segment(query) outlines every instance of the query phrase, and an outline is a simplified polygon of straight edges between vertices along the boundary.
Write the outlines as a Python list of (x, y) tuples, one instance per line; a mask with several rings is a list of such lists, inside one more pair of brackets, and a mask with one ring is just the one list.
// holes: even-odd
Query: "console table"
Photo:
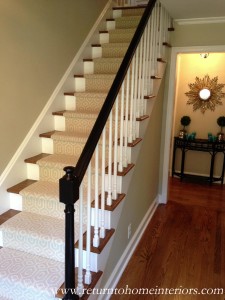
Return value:
[[(185, 160), (185, 156), (187, 151), (196, 151), (207, 152), (211, 155), (211, 159), (209, 177), (207, 177), (210, 183), (214, 182), (215, 181), (220, 181), (222, 185), (223, 184), (225, 165), (225, 142), (223, 141), (217, 142), (219, 141), (211, 142), (210, 142), (206, 139), (197, 139), (193, 140), (181, 139), (175, 136), (174, 141), (173, 157), (172, 164), (172, 176), (176, 175), (180, 177), (181, 181), (185, 176), (184, 170)], [(216, 178), (213, 176), (214, 168), (214, 164), (216, 155), (219, 151), (223, 153), (223, 162), (221, 176), (222, 177)], [(180, 172), (175, 172), (175, 167), (176, 153), (177, 149), (180, 149), (182, 153), (181, 158), (181, 165)]]

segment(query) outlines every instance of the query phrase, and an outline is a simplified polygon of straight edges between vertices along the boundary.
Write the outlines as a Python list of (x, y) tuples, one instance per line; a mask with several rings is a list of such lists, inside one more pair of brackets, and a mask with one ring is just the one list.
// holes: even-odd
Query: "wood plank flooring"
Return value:
[[(170, 180), (169, 186), (168, 205), (159, 205), (156, 211), (120, 280), (117, 286), (121, 293), (127, 288), (133, 289), (135, 294), (139, 288), (152, 289), (150, 294), (132, 295), (128, 289), (128, 294), (124, 295), (112, 295), (110, 300), (125, 299), (187, 300), (225, 300), (225, 187), (218, 185), (209, 185), (197, 183), (181, 182), (176, 177)], [(222, 287), (224, 295), (220, 294), (221, 290), (216, 290)], [(201, 292), (210, 294), (201, 294)]]

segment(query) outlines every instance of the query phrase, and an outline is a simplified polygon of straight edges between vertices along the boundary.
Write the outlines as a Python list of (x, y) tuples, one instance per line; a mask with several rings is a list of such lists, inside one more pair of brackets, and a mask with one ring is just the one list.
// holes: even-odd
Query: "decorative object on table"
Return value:
[(179, 138), (184, 139), (186, 138), (187, 132), (185, 128), (185, 127), (189, 125), (191, 121), (191, 118), (188, 116), (183, 116), (180, 120), (180, 122), (183, 127), (184, 128), (180, 130), (179, 134)]
[(192, 141), (194, 141), (196, 136), (196, 132), (193, 132), (189, 134), (186, 134), (186, 139)]
[(212, 135), (212, 133), (208, 133), (208, 141), (211, 142), (215, 142), (217, 140), (217, 136)]
[(219, 141), (223, 141), (224, 139), (223, 127), (225, 127), (225, 116), (220, 116), (217, 120), (217, 124), (220, 126), (221, 130), (217, 135), (218, 142)]
[(218, 81), (218, 76), (214, 77), (215, 78), (210, 79), (209, 75), (205, 75), (202, 79), (198, 77), (195, 78), (195, 82), (193, 83), (189, 83), (188, 85), (190, 89), (190, 91), (186, 92), (185, 95), (189, 98), (187, 102), (188, 105), (193, 105), (193, 111), (195, 111), (199, 109), (204, 114), (207, 109), (209, 109), (214, 112), (216, 105), (222, 105), (222, 103), (221, 99), (225, 97), (225, 93), (221, 91), (225, 85), (225, 84), (219, 84)]

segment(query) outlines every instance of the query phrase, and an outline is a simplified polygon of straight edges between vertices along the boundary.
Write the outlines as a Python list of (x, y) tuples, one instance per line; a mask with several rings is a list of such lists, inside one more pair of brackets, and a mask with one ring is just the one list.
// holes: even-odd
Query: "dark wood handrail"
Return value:
[(74, 170), (74, 174), (80, 184), (81, 183), (89, 164), (101, 135), (106, 123), (113, 106), (129, 67), (133, 57), (137, 48), (150, 16), (156, 2), (156, 0), (150, 0), (146, 8), (137, 28), (122, 62), (103, 105), (86, 143)]

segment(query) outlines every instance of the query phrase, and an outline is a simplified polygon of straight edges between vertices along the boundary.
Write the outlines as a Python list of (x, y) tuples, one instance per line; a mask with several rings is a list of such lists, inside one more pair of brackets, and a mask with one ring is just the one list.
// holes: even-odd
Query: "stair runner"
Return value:
[[(110, 87), (141, 16), (143, 9), (125, 9), (121, 18), (116, 18), (116, 29), (109, 30), (109, 43), (102, 44), (102, 58), (94, 58), (94, 74), (84, 74), (85, 82), (85, 91), (75, 93), (76, 99), (76, 110), (64, 112), (66, 123), (66, 130), (62, 132), (57, 132), (52, 135), (54, 146), (54, 154), (45, 157), (37, 161), (40, 172), (40, 179), (36, 182), (23, 189), (20, 193), (23, 203), (22, 212), (2, 224), (0, 228), (3, 234), (3, 247), (0, 251), (0, 299), (46, 300), (55, 299), (55, 293), (64, 281), (64, 205), (59, 202), (59, 186), (58, 181), (64, 174), (63, 168), (68, 165), (75, 165)], [(78, 217), (79, 210), (76, 203), (75, 231), (75, 241), (77, 241), (79, 228)]]

